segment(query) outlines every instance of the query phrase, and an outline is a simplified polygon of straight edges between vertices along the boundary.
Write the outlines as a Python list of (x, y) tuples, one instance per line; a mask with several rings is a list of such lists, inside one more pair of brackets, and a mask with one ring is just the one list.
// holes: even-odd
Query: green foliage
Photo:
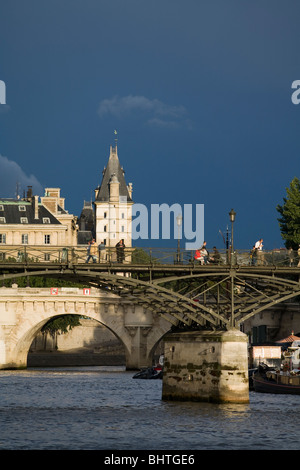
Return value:
[(285, 240), (285, 244), (286, 248), (291, 248), (295, 250), (297, 249), (300, 243), (300, 183), (299, 179), (295, 177), (291, 182), (289, 188), (286, 188), (287, 193), (287, 197), (283, 199), (284, 203), (282, 206), (278, 204), (276, 208), (281, 216), (278, 220), (283, 240)]
[(53, 337), (57, 333), (66, 333), (74, 327), (80, 325), (80, 319), (78, 315), (62, 315), (64, 316), (57, 317), (51, 320), (45, 324), (41, 331), (46, 332), (52, 335)]
[(147, 253), (144, 249), (140, 248), (135, 248), (132, 254), (132, 263), (135, 264), (159, 264), (158, 260)]

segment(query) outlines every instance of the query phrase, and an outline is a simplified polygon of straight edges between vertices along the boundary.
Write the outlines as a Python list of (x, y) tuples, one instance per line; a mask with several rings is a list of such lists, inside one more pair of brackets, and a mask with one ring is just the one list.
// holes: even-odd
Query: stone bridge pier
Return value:
[(92, 318), (108, 328), (121, 342), (124, 346), (126, 357), (126, 369), (136, 369), (151, 366), (153, 352), (157, 344), (170, 329), (170, 323), (141, 306), (122, 300), (116, 295), (93, 288), (84, 289), (80, 288), (20, 288), (16, 286), (11, 288), (0, 287), (0, 369), (11, 369), (26, 368), (28, 351), (34, 338), (48, 321), (58, 316), (69, 314)]

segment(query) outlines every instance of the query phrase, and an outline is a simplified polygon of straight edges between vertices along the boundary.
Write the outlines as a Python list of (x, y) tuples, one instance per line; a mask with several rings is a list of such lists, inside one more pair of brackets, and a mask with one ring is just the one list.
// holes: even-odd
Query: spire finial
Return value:
[(114, 132), (115, 136), (115, 145), (117, 148), (117, 139), (118, 141), (117, 136), (117, 131), (115, 128)]

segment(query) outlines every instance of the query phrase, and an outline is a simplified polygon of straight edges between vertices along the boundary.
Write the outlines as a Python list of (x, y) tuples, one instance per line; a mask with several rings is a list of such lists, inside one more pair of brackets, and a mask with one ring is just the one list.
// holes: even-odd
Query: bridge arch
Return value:
[[(15, 348), (12, 352), (13, 356), (17, 358), (18, 363), (17, 366), (18, 368), (24, 366), (27, 362), (28, 355), (31, 345), (35, 338), (45, 325), (49, 321), (58, 318), (62, 317), (63, 315), (53, 315), (55, 316), (50, 316), (41, 322), (31, 326), (27, 330), (19, 331), (20, 335), (15, 338), (17, 342), (16, 343)], [(128, 343), (127, 345), (123, 342), (123, 338), (118, 336), (119, 335), (106, 324), (94, 318), (97, 322), (102, 325), (106, 328), (113, 333), (113, 335), (117, 338), (124, 348), (126, 358), (130, 356), (130, 351), (128, 348)], [(64, 315), (75, 315), (80, 317), (82, 316), (71, 312)]]
[(76, 288), (58, 288), (56, 295), (50, 295), (50, 289), (44, 288), (0, 288), (0, 368), (23, 368), (27, 366), (27, 358), (30, 347), (34, 338), (46, 323), (53, 318), (69, 314), (87, 317), (95, 320), (110, 330), (118, 339), (124, 347), (126, 358), (126, 367), (131, 370), (151, 365), (153, 347), (169, 329), (170, 325), (142, 307), (133, 305), (129, 302), (124, 302), (116, 295), (109, 293), (102, 294), (97, 288), (91, 288), (88, 296), (82, 294), (82, 289)]

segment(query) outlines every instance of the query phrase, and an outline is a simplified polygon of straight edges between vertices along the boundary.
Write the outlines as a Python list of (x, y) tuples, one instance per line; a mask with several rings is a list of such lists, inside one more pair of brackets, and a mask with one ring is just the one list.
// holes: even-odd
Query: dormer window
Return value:
[(6, 222), (6, 221), (5, 217), (0, 217), (0, 224), (5, 224)]
[(4, 206), (2, 205), (0, 205), (0, 211), (4, 211)]
[(46, 224), (50, 224), (50, 218), (43, 218), (43, 223)]
[(20, 205), (19, 207), (19, 211), (26, 211), (26, 207), (24, 205)]
[(28, 223), (28, 218), (26, 217), (21, 217), (20, 219), (21, 223), (26, 224)]

